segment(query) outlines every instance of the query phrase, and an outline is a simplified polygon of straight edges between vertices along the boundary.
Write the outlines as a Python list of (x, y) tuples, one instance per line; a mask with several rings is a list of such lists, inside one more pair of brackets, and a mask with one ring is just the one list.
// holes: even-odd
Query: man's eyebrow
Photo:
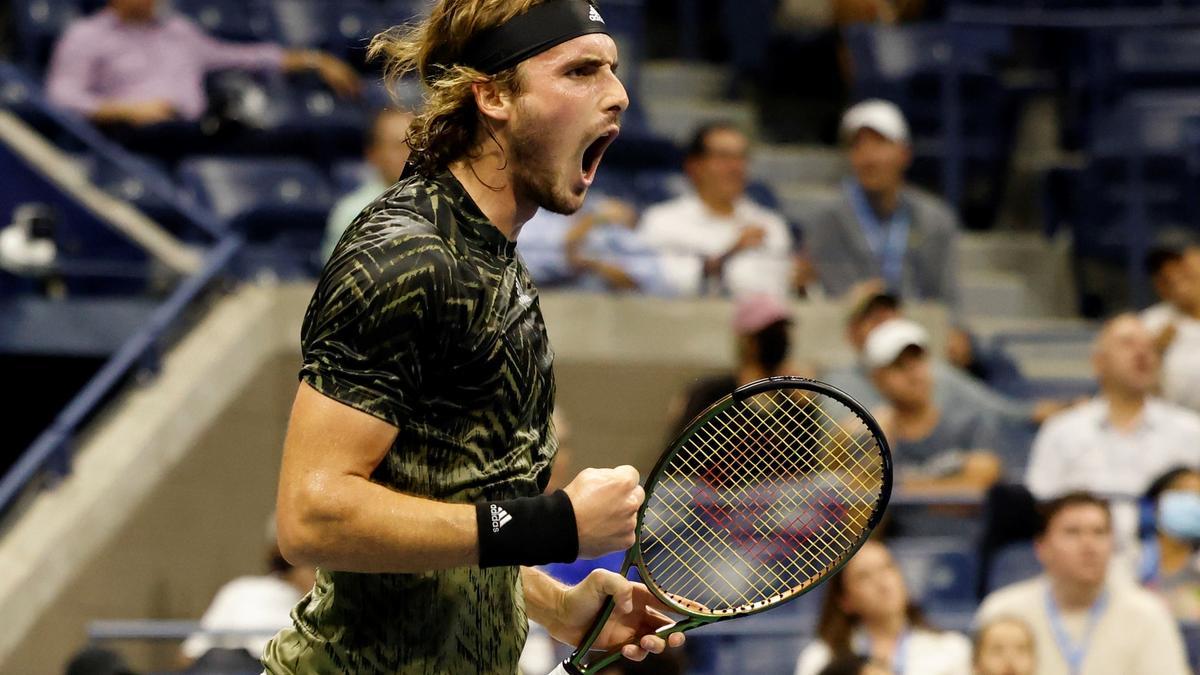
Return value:
[(587, 66), (592, 66), (599, 67), (604, 65), (611, 64), (612, 71), (616, 72), (619, 66), (619, 60), (610, 60), (597, 56), (589, 55), (585, 55), (569, 60), (566, 66), (568, 69), (572, 69)]

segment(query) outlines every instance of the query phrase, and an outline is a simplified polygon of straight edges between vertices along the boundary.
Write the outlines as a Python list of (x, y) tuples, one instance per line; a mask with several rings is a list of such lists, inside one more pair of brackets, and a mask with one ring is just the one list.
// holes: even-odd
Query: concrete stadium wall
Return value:
[[(58, 673), (71, 653), (85, 644), (87, 622), (102, 618), (198, 618), (219, 586), (230, 578), (262, 571), (264, 526), (273, 504), (279, 458), (289, 407), (296, 385), (298, 328), (312, 288), (303, 285), (247, 287), (219, 304), (171, 355), (159, 378), (125, 397), (96, 426), (76, 461), (77, 472), (37, 501), (0, 541), (0, 569), (5, 569), (9, 585), (0, 577), (0, 606), (6, 606), (6, 631), (0, 633), (0, 673)], [(733, 357), (729, 329), (730, 305), (722, 301), (667, 302), (646, 298), (546, 293), (542, 304), (556, 354), (559, 402), (572, 427), (573, 469), (629, 463), (647, 471), (666, 441), (668, 406), (689, 380), (728, 367)], [(797, 338), (802, 358), (827, 365), (849, 358), (841, 342), (842, 308), (832, 305), (798, 304)], [(139, 669), (174, 668), (176, 645), (127, 644), (117, 645)], [(935, 308), (914, 310), (939, 339), (946, 327), (945, 315)]]

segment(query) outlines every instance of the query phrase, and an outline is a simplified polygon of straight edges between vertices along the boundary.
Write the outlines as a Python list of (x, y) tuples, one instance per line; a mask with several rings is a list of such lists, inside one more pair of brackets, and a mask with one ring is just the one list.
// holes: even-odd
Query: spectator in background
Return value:
[(157, 0), (108, 0), (107, 7), (91, 16), (71, 23), (57, 43), (49, 67), (46, 88), (50, 102), (83, 115), (98, 124), (139, 128), (176, 120), (195, 123), (206, 112), (207, 102), (203, 78), (210, 72), (222, 69), (270, 70), (287, 72), (314, 71), (336, 92), (345, 96), (356, 96), (362, 87), (359, 77), (349, 65), (324, 52), (286, 49), (274, 44), (236, 44), (213, 39), (186, 17), (161, 9)]
[(938, 198), (905, 185), (905, 174), (913, 158), (908, 125), (899, 108), (887, 101), (869, 100), (852, 107), (845, 113), (840, 130), (847, 144), (853, 176), (843, 180), (841, 197), (826, 207), (805, 229), (805, 250), (815, 266), (817, 278), (827, 294), (839, 297), (851, 291), (856, 284), (879, 278), (888, 290), (907, 299), (937, 301), (955, 308), (960, 288), (957, 277), (959, 221), (951, 208)]
[(1091, 360), (1101, 389), (1098, 397), (1050, 419), (1035, 438), (1024, 482), (1037, 499), (1048, 499), (1082, 488), (1113, 498), (1125, 500), (1114, 508), (1115, 531), (1122, 553), (1128, 553), (1137, 539), (1137, 501), (1155, 478), (1174, 466), (1200, 467), (1200, 415), (1150, 396), (1156, 385), (1159, 362), (1151, 335), (1135, 315), (1123, 315), (1108, 322), (1098, 335)]
[(749, 139), (732, 124), (722, 122), (705, 125), (696, 132), (687, 149), (684, 168), (694, 191), (646, 210), (639, 227), (643, 241), (664, 256), (668, 281), (679, 295), (696, 295), (717, 291), (737, 296), (759, 292), (768, 292), (784, 297), (792, 295), (796, 287), (798, 261), (793, 255), (792, 242), (786, 222), (779, 214), (749, 200), (745, 195), (748, 179)]
[(635, 291), (651, 295), (670, 296), (673, 291), (666, 282), (658, 255), (642, 241), (636, 232), (637, 212), (628, 202), (596, 193), (590, 196), (585, 208), (571, 217), (541, 209), (522, 229), (518, 247), (534, 280), (542, 287), (569, 284), (585, 290), (607, 292)]
[(735, 371), (699, 380), (688, 389), (683, 400), (676, 404), (674, 432), (678, 432), (706, 408), (741, 386), (765, 378), (783, 375), (810, 377), (814, 374), (808, 367), (793, 364), (790, 359), (793, 314), (784, 301), (770, 294), (758, 294), (744, 297), (738, 300), (735, 306), (732, 326), (736, 343), (737, 364)]
[(876, 327), (867, 338), (864, 354), (866, 364), (871, 370), (872, 381), (886, 403), (874, 413), (891, 446), (899, 472), (899, 483), (905, 491), (985, 490), (1001, 476), (1002, 463), (994, 451), (996, 444), (996, 423), (994, 419), (960, 405), (939, 406), (934, 402), (932, 369), (928, 351), (928, 334), (918, 324), (898, 317)]
[(1193, 622), (1200, 621), (1200, 569), (1196, 554), (1200, 541), (1200, 472), (1193, 468), (1179, 467), (1169, 471), (1154, 481), (1142, 501), (1147, 509), (1153, 509), (1153, 529), (1143, 538), (1139, 568), (1139, 580), (1143, 586), (1163, 597), (1176, 620)]
[(867, 659), (857, 656), (849, 656), (834, 660), (821, 670), (819, 675), (894, 675), (890, 668), (874, 663)]
[(1000, 617), (1013, 617), (1024, 621), (1034, 634), (1038, 662), (1037, 675), (1183, 675), (1189, 672), (1182, 638), (1165, 607), (1152, 594), (1122, 580), (1109, 581), (1109, 566), (1114, 546), (1112, 520), (1106, 502), (1086, 493), (1070, 493), (1045, 504), (1042, 529), (1035, 541), (1035, 549), (1044, 574), (998, 590), (987, 597), (976, 614), (976, 625), (986, 625)]
[(846, 25), (854, 23), (884, 23), (891, 24), (920, 18), (925, 7), (925, 0), (830, 0), (833, 10), (834, 20), (839, 25)]
[[(216, 594), (200, 620), (201, 629), (213, 631), (243, 631), (240, 635), (216, 637), (197, 634), (190, 637), (182, 644), (181, 651), (186, 660), (195, 661), (213, 649), (244, 650), (257, 664), (268, 641), (281, 629), (292, 625), (290, 615), (303, 596), (314, 587), (316, 570), (309, 566), (292, 566), (281, 554), (277, 544), (274, 513), (267, 521), (267, 560), (269, 573), (261, 576), (243, 576), (226, 583)], [(244, 633), (261, 630), (259, 633)]]
[(1022, 619), (1000, 616), (978, 628), (973, 645), (972, 660), (973, 666), (972, 675), (1035, 675), (1037, 664), (1035, 645), (1035, 637), (1029, 626)]
[(388, 108), (377, 113), (367, 131), (365, 146), (365, 158), (371, 169), (371, 176), (355, 190), (339, 199), (330, 212), (322, 245), (322, 261), (328, 260), (341, 236), (361, 211), (401, 177), (410, 152), (407, 142), (407, 131), (413, 119), (413, 113), (403, 110)]
[(1196, 411), (1200, 411), (1200, 246), (1191, 235), (1179, 231), (1166, 234), (1147, 255), (1146, 266), (1161, 302), (1142, 313), (1142, 319), (1155, 338), (1162, 357), (1161, 385), (1163, 397), (1167, 400)]
[[(855, 291), (846, 325), (846, 338), (858, 357), (858, 361), (850, 366), (832, 369), (822, 374), (822, 379), (845, 391), (869, 408), (877, 407), (883, 401), (872, 385), (862, 358), (867, 335), (877, 326), (886, 321), (902, 316), (902, 304), (897, 296), (884, 290), (882, 284), (866, 284)], [(997, 418), (1003, 425), (1017, 427), (1040, 424), (1043, 420), (1064, 408), (1064, 404), (1055, 400), (1024, 401), (1008, 398), (996, 392), (940, 359), (931, 358), (935, 400), (940, 407), (952, 403), (967, 407)]]
[(888, 672), (928, 675), (960, 675), (969, 671), (971, 643), (959, 633), (938, 631), (931, 626), (918, 606), (911, 601), (901, 572), (889, 550), (881, 543), (871, 540), (828, 582), (818, 621), (817, 639), (802, 649), (794, 675), (817, 675), (833, 661), (856, 656), (880, 665)]

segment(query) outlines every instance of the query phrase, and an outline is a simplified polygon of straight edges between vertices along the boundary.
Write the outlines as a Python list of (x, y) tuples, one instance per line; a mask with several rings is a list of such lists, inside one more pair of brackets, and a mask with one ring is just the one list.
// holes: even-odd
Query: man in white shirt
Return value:
[(1156, 385), (1159, 362), (1152, 336), (1135, 315), (1122, 315), (1107, 323), (1097, 338), (1091, 359), (1101, 388), (1098, 398), (1052, 417), (1043, 426), (1034, 443), (1024, 483), (1038, 499), (1053, 498), (1073, 490), (1086, 489), (1118, 501), (1114, 506), (1115, 530), (1122, 548), (1136, 541), (1137, 527), (1136, 500), (1156, 477), (1177, 466), (1200, 466), (1200, 415), (1150, 396)]
[(1162, 395), (1167, 400), (1196, 411), (1200, 411), (1200, 246), (1193, 237), (1184, 233), (1170, 233), (1151, 250), (1146, 259), (1146, 267), (1153, 280), (1155, 289), (1162, 302), (1144, 311), (1141, 316), (1147, 327), (1155, 337), (1162, 356)]
[(1036, 675), (1184, 675), (1189, 672), (1182, 637), (1163, 603), (1147, 591), (1125, 581), (1110, 580), (1108, 569), (1113, 553), (1112, 521), (1106, 502), (1086, 493), (1071, 493), (1045, 504), (1042, 531), (1035, 540), (1036, 552), (1045, 574), (998, 590), (985, 598), (974, 620), (978, 626), (1004, 616), (1023, 620), (1033, 632), (1038, 658)]
[(644, 242), (662, 255), (668, 282), (678, 295), (696, 295), (717, 291), (739, 296), (755, 293), (768, 293), (780, 296), (790, 295), (793, 289), (796, 259), (793, 255), (792, 240), (786, 223), (780, 215), (746, 198), (749, 140), (740, 130), (728, 123), (712, 123), (698, 130), (687, 150), (684, 169), (694, 190), (682, 196), (648, 208), (643, 215), (639, 230)]

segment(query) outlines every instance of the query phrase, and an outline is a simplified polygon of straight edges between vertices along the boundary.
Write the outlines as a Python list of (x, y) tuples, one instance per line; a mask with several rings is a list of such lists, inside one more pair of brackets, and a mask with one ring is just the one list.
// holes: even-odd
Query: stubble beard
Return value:
[(514, 191), (520, 196), (549, 211), (564, 215), (572, 215), (582, 207), (583, 195), (577, 196), (568, 188), (561, 186), (553, 166), (552, 143), (536, 130), (539, 125), (531, 123), (514, 126), (509, 149), (509, 164), (511, 168)]

